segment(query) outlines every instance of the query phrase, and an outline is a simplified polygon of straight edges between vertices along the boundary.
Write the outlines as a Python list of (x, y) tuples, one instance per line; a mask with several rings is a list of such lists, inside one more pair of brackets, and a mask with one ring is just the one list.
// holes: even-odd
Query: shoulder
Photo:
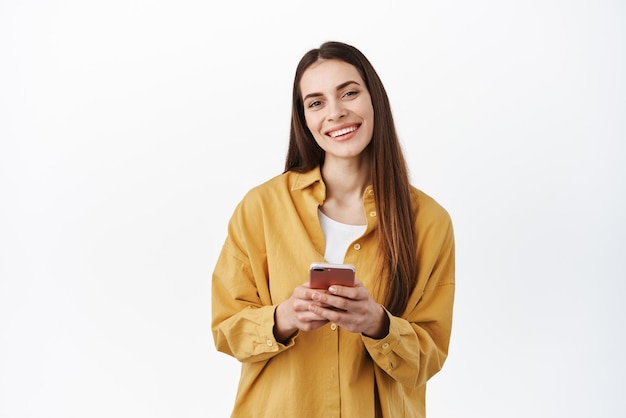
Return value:
[(278, 175), (250, 189), (244, 196), (238, 205), (237, 211), (248, 210), (263, 210), (263, 208), (276, 208), (289, 202), (293, 199), (293, 195), (302, 191), (309, 191), (316, 188), (323, 183), (319, 167), (304, 173), (289, 171)]
[(288, 181), (289, 173), (282, 173), (284, 174), (277, 175), (251, 188), (243, 197), (242, 202), (263, 200), (268, 194), (271, 195), (278, 193), (282, 193), (288, 190)]
[(321, 172), (318, 167), (310, 171), (302, 173), (290, 171), (285, 172), (270, 179), (254, 187), (247, 192), (243, 198), (243, 202), (252, 201), (256, 202), (271, 201), (277, 198), (288, 196), (300, 190), (305, 190), (312, 186), (322, 182)]
[(423, 191), (411, 185), (411, 196), (412, 204), (417, 216), (424, 216), (441, 219), (450, 219), (450, 216), (447, 210), (436, 200), (431, 196)]
[(280, 203), (283, 199), (279, 197), (287, 189), (286, 185), (285, 174), (280, 174), (248, 190), (236, 206), (229, 221), (228, 228), (228, 234), (229, 238), (226, 242), (233, 244), (238, 248), (246, 248), (251, 242), (262, 239), (264, 232), (265, 219), (273, 214), (279, 212)]
[(419, 189), (411, 186), (411, 197), (414, 214), (415, 224), (418, 231), (435, 230), (446, 235), (452, 234), (452, 221), (449, 212), (433, 197)]

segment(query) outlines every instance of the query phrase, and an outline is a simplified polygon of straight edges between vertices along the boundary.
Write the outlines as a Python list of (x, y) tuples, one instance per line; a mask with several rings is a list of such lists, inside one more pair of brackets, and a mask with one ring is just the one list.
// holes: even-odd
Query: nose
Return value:
[(327, 117), (329, 121), (335, 121), (341, 119), (347, 115), (347, 110), (344, 105), (340, 100), (335, 100), (337, 101), (332, 101), (328, 103), (328, 113)]

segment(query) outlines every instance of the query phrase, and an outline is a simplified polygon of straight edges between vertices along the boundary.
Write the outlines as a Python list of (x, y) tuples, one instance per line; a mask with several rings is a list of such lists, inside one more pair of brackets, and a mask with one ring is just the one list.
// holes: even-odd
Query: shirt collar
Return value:
[(319, 166), (318, 166), (308, 172), (300, 173), (293, 172), (291, 180), (291, 190), (293, 191), (305, 189), (309, 187), (318, 182), (323, 184), (323, 180), (321, 175), (321, 171)]

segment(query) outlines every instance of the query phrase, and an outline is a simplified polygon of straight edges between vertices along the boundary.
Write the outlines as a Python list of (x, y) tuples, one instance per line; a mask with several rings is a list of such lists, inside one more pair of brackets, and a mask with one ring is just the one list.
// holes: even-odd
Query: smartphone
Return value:
[(355, 282), (355, 266), (350, 264), (339, 264), (313, 263), (310, 267), (310, 281), (309, 286), (314, 289), (328, 289), (331, 285), (354, 286)]

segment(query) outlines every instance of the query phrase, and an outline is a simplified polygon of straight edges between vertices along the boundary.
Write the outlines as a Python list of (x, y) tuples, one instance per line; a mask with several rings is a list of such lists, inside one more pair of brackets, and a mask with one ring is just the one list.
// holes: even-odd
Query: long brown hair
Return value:
[(388, 97), (379, 77), (368, 59), (355, 47), (339, 42), (326, 42), (318, 49), (312, 49), (303, 56), (297, 67), (293, 87), (292, 113), (289, 144), (284, 171), (306, 172), (324, 163), (324, 152), (316, 142), (306, 124), (300, 82), (303, 74), (313, 63), (323, 59), (337, 59), (352, 65), (358, 70), (370, 94), (374, 111), (374, 123), (373, 136), (366, 155), (370, 158), (371, 176), (373, 180), (374, 196), (379, 221), (377, 235), (379, 246), (378, 251), (380, 263), (379, 270), (380, 277), (388, 277), (389, 281), (384, 288), (384, 305), (393, 315), (401, 315), (406, 308), (408, 300), (417, 280), (417, 261), (415, 228), (413, 221), (408, 173), (406, 164), (396, 132)]

